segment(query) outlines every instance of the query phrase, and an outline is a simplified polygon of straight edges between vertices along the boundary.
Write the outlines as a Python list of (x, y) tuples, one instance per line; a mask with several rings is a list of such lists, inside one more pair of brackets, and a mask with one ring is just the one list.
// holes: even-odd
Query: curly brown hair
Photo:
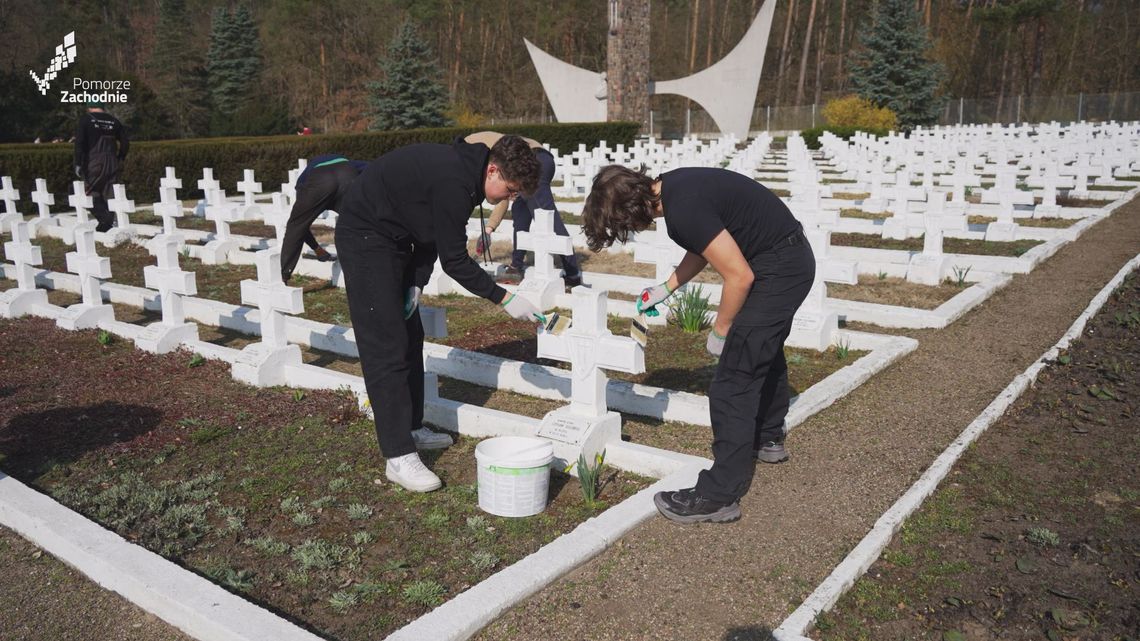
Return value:
[(534, 193), (537, 188), (541, 172), (541, 166), (534, 151), (524, 139), (515, 135), (504, 135), (496, 142), (490, 151), (489, 161), (497, 166), (505, 180), (518, 184), (522, 193), (528, 196)]
[(660, 199), (653, 189), (654, 180), (641, 171), (637, 171), (618, 165), (610, 165), (601, 169), (594, 178), (592, 188), (583, 209), (583, 231), (586, 236), (589, 249), (596, 252), (610, 246), (616, 241), (626, 243), (631, 233), (646, 230), (652, 222)]

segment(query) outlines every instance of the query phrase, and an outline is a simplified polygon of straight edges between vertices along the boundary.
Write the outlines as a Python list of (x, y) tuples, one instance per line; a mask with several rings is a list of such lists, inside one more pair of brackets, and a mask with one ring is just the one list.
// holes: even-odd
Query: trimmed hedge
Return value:
[[(304, 136), (241, 137), (194, 139), (132, 143), (120, 182), (126, 184), (128, 196), (141, 203), (158, 200), (159, 181), (170, 165), (184, 183), (178, 197), (185, 199), (203, 197), (196, 185), (205, 167), (213, 168), (214, 177), (232, 194), (245, 169), (254, 169), (265, 191), (274, 191), (286, 180), (288, 171), (296, 167), (298, 158), (309, 158), (326, 153), (341, 153), (352, 159), (373, 159), (393, 149), (415, 143), (450, 143), (455, 137), (486, 129), (490, 127), (461, 128), (453, 127), (414, 130)], [(21, 192), (21, 211), (27, 215), (35, 212), (29, 201), (35, 178), (47, 178), (49, 190), (56, 195), (57, 208), (65, 206), (75, 177), (73, 171), (73, 144), (0, 144), (0, 175), (11, 176), (15, 185)], [(580, 143), (592, 148), (604, 140), (610, 145), (631, 145), (641, 126), (633, 122), (607, 122), (497, 126), (495, 131), (526, 136), (548, 144), (562, 152), (575, 151)]]
[(828, 125), (802, 130), (801, 135), (809, 149), (816, 150), (820, 148), (820, 137), (825, 132), (829, 132), (844, 140), (848, 140), (857, 132), (861, 131), (879, 137), (886, 136), (890, 131), (886, 129), (880, 129), (865, 127), (856, 127)]

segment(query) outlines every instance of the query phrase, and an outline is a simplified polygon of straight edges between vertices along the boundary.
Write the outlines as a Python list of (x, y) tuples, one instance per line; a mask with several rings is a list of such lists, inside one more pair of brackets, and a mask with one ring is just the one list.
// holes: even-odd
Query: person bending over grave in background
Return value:
[[(532, 195), (514, 199), (511, 207), (514, 236), (511, 263), (507, 270), (507, 275), (521, 279), (525, 274), (525, 261), (526, 251), (517, 248), (517, 234), (521, 231), (529, 231), (536, 209), (554, 210), (554, 228), (557, 235), (570, 236), (556, 207), (550, 185), (555, 175), (555, 160), (551, 152), (532, 139), (522, 138), (533, 149), (542, 169), (537, 187)], [(581, 271), (576, 256), (571, 254), (567, 256), (560, 256), (566, 286), (573, 287), (581, 284)], [(467, 135), (464, 140), (469, 143), (482, 143), (490, 147), (504, 135), (490, 130)], [(499, 201), (486, 224), (487, 235), (497, 229), (507, 210), (508, 201)], [(481, 236), (476, 247), (476, 254), (482, 254), (485, 246), (489, 251), (489, 236)]]
[(591, 251), (599, 251), (617, 241), (626, 242), (631, 234), (647, 229), (655, 217), (664, 217), (669, 237), (688, 252), (667, 281), (644, 290), (637, 304), (639, 312), (651, 311), (709, 264), (721, 275), (724, 281), (719, 311), (706, 343), (709, 352), (720, 359), (708, 392), (713, 439), (713, 467), (701, 472), (694, 488), (656, 493), (654, 501), (663, 516), (682, 523), (736, 521), (740, 516), (739, 499), (749, 490), (755, 459), (774, 464), (789, 459), (784, 446), (784, 422), (790, 399), (783, 345), (791, 330), (793, 316), (812, 288), (816, 262), (801, 225), (777, 196), (751, 178), (718, 168), (681, 168), (652, 179), (642, 173), (619, 166), (607, 166), (597, 174), (583, 212), (583, 226)]
[(281, 244), (282, 280), (288, 284), (302, 252), (302, 244), (308, 245), (315, 252), (317, 260), (325, 263), (336, 259), (320, 245), (311, 231), (311, 226), (318, 216), (326, 210), (338, 211), (340, 199), (347, 193), (348, 188), (368, 163), (363, 161), (352, 161), (338, 154), (325, 154), (312, 159), (298, 178), (296, 185), (296, 196)]
[(74, 142), (74, 168), (76, 176), (84, 181), (86, 194), (92, 197), (93, 205), (92, 212), (97, 221), (96, 231), (107, 232), (115, 223), (115, 218), (109, 210), (107, 200), (113, 185), (121, 173), (121, 165), (127, 156), (129, 141), (125, 128), (119, 120), (105, 111), (103, 103), (92, 101), (87, 103), (87, 112), (80, 117)]
[(424, 394), (422, 348), (424, 335), (418, 311), (419, 293), (429, 280), (437, 255), (445, 272), (469, 291), (502, 306), (515, 319), (535, 321), (539, 310), (523, 298), (506, 293), (467, 253), (466, 226), (472, 212), (484, 199), (496, 204), (520, 193), (533, 193), (541, 168), (531, 148), (518, 136), (504, 136), (491, 146), (457, 140), (451, 144), (415, 144), (392, 151), (369, 163), (341, 200), (335, 238), (366, 388), (371, 401), (380, 449), (386, 460), (386, 478), (410, 490), (425, 492), (441, 487), (440, 479), (422, 463), (417, 452), (417, 438), (422, 447), (446, 447), (452, 440), (422, 427)]

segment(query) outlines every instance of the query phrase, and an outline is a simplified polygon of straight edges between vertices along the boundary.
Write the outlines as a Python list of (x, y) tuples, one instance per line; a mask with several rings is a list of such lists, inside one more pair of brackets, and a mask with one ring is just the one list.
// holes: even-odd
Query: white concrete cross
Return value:
[(173, 238), (177, 236), (181, 245), (184, 237), (179, 231), (176, 225), (176, 219), (185, 215), (181, 202), (177, 199), (175, 187), (161, 187), (160, 192), (160, 201), (153, 206), (154, 213), (163, 219), (163, 235)]
[(160, 180), (160, 190), (168, 189), (172, 189), (176, 190), (182, 188), (182, 180), (176, 177), (175, 168), (168, 165), (165, 169), (165, 175)]
[(281, 280), (281, 251), (276, 247), (256, 252), (255, 257), (258, 279), (240, 281), (242, 304), (258, 306), (260, 316), (262, 342), (273, 348), (284, 347), (288, 344), (285, 331), (285, 314), (298, 314), (304, 311), (302, 287), (288, 287)]
[(538, 336), (538, 356), (570, 363), (572, 379), (570, 413), (591, 418), (603, 416), (607, 413), (606, 396), (607, 377), (602, 368), (637, 374), (645, 371), (643, 347), (632, 338), (615, 336), (607, 328), (607, 292), (578, 286), (572, 290), (572, 325), (562, 334), (557, 336), (542, 331)]
[(669, 277), (675, 268), (684, 258), (687, 251), (672, 240), (668, 235), (667, 225), (663, 216), (655, 219), (656, 230), (649, 234), (640, 234), (638, 240), (634, 245), (634, 262), (653, 263), (655, 267), (655, 277), (658, 282), (662, 282)]
[(12, 227), (12, 240), (4, 243), (4, 252), (7, 259), (15, 264), (17, 288), (23, 291), (30, 291), (36, 289), (35, 282), (35, 266), (42, 265), (42, 252), (40, 247), (34, 245), (30, 242), (29, 225), (25, 222), (17, 222)]
[(529, 232), (517, 232), (517, 248), (534, 252), (534, 267), (527, 270), (525, 277), (518, 287), (518, 294), (525, 297), (538, 307), (545, 310), (553, 306), (554, 297), (564, 289), (564, 282), (559, 271), (554, 266), (554, 255), (571, 255), (573, 251), (572, 241), (569, 236), (558, 236), (554, 230), (554, 218), (556, 211), (539, 209), (534, 211), (534, 218)]
[(789, 344), (823, 351), (832, 344), (834, 335), (838, 328), (838, 315), (828, 310), (826, 303), (826, 282), (853, 284), (858, 282), (856, 263), (829, 258), (830, 231), (825, 229), (805, 229), (804, 234), (811, 246), (816, 260), (816, 274), (809, 294), (795, 315), (789, 337)]
[(83, 181), (73, 181), (73, 193), (69, 196), (68, 201), (69, 205), (75, 209), (77, 220), (77, 225), (87, 224), (90, 220), (88, 211), (94, 206), (92, 197), (86, 194), (86, 189)]
[(20, 192), (14, 188), (12, 180), (10, 176), (3, 176), (0, 180), (0, 199), (4, 204), (4, 215), (19, 215), (16, 203), (20, 198)]
[(279, 247), (283, 240), (285, 232), (291, 213), (291, 208), (286, 201), (284, 194), (280, 193), (274, 193), (270, 195), (272, 203), (268, 206), (263, 206), (262, 211), (265, 224), (272, 226), (275, 230), (276, 239)]
[(1033, 218), (1051, 217), (1059, 215), (1060, 209), (1056, 201), (1057, 192), (1056, 183), (1050, 179), (1046, 179), (1044, 183), (1042, 202), (1034, 207)]
[(181, 270), (179, 263), (179, 239), (162, 234), (156, 237), (150, 245), (151, 251), (157, 258), (157, 265), (144, 265), (144, 279), (146, 288), (158, 290), (162, 309), (162, 324), (169, 326), (177, 326), (185, 323), (185, 315), (182, 303), (182, 296), (192, 296), (197, 293), (195, 273)]
[(96, 222), (90, 221), (78, 225), (75, 229), (75, 241), (76, 251), (65, 254), (67, 271), (79, 277), (83, 303), (86, 307), (94, 307), (103, 305), (100, 287), (100, 279), (111, 278), (110, 258), (97, 256), (94, 238)]
[(51, 217), (50, 206), (55, 204), (54, 196), (47, 188), (46, 180), (38, 177), (35, 181), (36, 187), (32, 194), (32, 201), (37, 205), (39, 223), (42, 224)]
[(247, 210), (252, 209), (255, 215), (259, 206), (255, 203), (255, 197), (261, 193), (262, 189), (261, 183), (255, 181), (255, 172), (251, 169), (245, 169), (243, 172), (243, 180), (237, 183), (237, 188), (243, 195), (244, 201), (244, 205)]
[(197, 186), (205, 195), (212, 191), (216, 191), (220, 190), (220, 183), (214, 179), (212, 168), (203, 168), (203, 178), (197, 181)]
[(136, 209), (134, 201), (127, 199), (126, 194), (125, 185), (121, 184), (113, 184), (113, 191), (114, 197), (107, 201), (108, 207), (116, 215), (117, 227), (121, 230), (127, 230), (130, 226), (129, 213), (134, 213)]
[(234, 222), (245, 220), (245, 207), (236, 206), (226, 201), (224, 190), (216, 190), (206, 191), (206, 202), (205, 217), (215, 223), (216, 231), (216, 236), (215, 240), (223, 242), (231, 241), (231, 237), (229, 225)]

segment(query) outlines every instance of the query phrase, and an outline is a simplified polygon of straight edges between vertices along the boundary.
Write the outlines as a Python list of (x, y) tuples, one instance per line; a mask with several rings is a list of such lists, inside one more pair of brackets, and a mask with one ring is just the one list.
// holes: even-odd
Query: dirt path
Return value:
[(1059, 339), (1088, 303), (1124, 263), (1140, 253), (1140, 200), (1133, 200), (1029, 274), (1016, 276), (1010, 286), (944, 330), (906, 332), (920, 340), (920, 348), (790, 434), (791, 463), (759, 468), (751, 492), (743, 501), (744, 519), (727, 525), (677, 526), (657, 517), (593, 560), (500, 618), (483, 632), (479, 639), (615, 639), (740, 640), (763, 639), (820, 581), (950, 441), (982, 411), (1006, 385)]
[(105, 641), (191, 641), (189, 637), (114, 593), (99, 586), (81, 574), (5, 528), (0, 528), (0, 573), (4, 578), (0, 583), (0, 602), (3, 606), (3, 614), (0, 618), (0, 638), (9, 641), (79, 641), (97, 639)]

